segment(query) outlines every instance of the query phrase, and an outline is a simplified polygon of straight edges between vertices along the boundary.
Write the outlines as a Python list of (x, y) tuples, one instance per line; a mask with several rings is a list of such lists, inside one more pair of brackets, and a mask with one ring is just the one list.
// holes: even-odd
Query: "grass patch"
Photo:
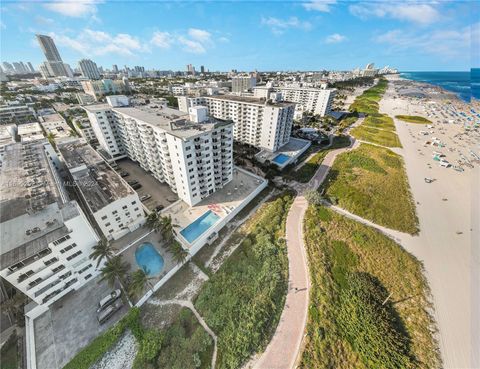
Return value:
[(344, 217), (326, 208), (310, 206), (305, 217), (305, 239), (309, 260), (311, 280), (311, 292), (306, 341), (301, 363), (302, 368), (382, 369), (431, 368), (441, 367), (438, 349), (432, 333), (435, 329), (434, 321), (428, 312), (430, 308), (428, 284), (422, 273), (422, 264), (392, 240), (374, 229)]
[(361, 126), (353, 128), (351, 131), (351, 134), (358, 139), (364, 141), (383, 146), (390, 147), (402, 147), (399, 139), (396, 133), (386, 130), (377, 129), (370, 126), (361, 125)]
[(19, 365), (19, 354), (17, 348), (17, 336), (14, 331), (9, 337), (0, 350), (0, 361), (2, 369), (17, 369)]
[[(213, 340), (200, 324), (192, 312), (188, 308), (183, 308), (180, 312), (177, 321), (163, 332), (162, 342), (158, 357), (155, 363), (151, 368), (188, 369), (210, 369), (214, 345)], [(144, 368), (144, 365), (137, 368)]]
[(375, 115), (370, 115), (365, 118), (363, 124), (365, 126), (387, 130), (395, 131), (395, 126), (392, 118), (387, 115), (381, 114), (373, 114)]
[(358, 96), (350, 106), (349, 110), (353, 112), (354, 111), (361, 113), (370, 114), (374, 114), (378, 113), (379, 105), (378, 103), (381, 99), (383, 95), (386, 90), (388, 83), (386, 79), (381, 78), (376, 85), (366, 90), (359, 96)]
[(298, 182), (303, 183), (309, 182), (316, 172), (320, 166), (323, 160), (329, 151), (340, 148), (344, 147), (348, 147), (350, 144), (350, 139), (346, 136), (335, 136), (333, 139), (332, 145), (330, 148), (320, 151), (315, 154), (301, 167), (297, 170), (292, 173), (290, 173), (290, 177)]
[(242, 227), (247, 236), (240, 245), (221, 267), (203, 286), (195, 302), (195, 306), (218, 337), (218, 368), (239, 368), (253, 353), (262, 351), (267, 344), (277, 325), (284, 304), (288, 280), (288, 258), (284, 238), (286, 217), (293, 198), (293, 193), (287, 192), (262, 206), (252, 219)]
[(396, 118), (403, 121), (411, 123), (424, 124), (431, 124), (432, 122), (428, 119), (420, 116), (402, 115), (396, 115), (395, 118)]
[(418, 233), (418, 220), (415, 213), (415, 209), (408, 182), (404, 169), (402, 158), (388, 149), (362, 143), (358, 149), (343, 153), (337, 157), (323, 187), (325, 195), (340, 206), (360, 216), (387, 227), (412, 234)]

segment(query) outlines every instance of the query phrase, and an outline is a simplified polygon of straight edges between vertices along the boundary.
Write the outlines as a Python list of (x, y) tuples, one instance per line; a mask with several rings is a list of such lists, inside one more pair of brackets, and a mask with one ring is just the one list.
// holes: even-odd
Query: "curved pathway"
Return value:
[(308, 203), (302, 193), (308, 189), (317, 189), (325, 179), (337, 155), (348, 150), (355, 148), (358, 144), (350, 137), (351, 143), (350, 147), (330, 151), (325, 157), (317, 171), (308, 184), (297, 186), (298, 194), (289, 211), (286, 223), (286, 239), (289, 263), (289, 284), (284, 309), (281, 315), (279, 323), (273, 337), (265, 351), (254, 365), (255, 369), (289, 369), (295, 367), (300, 358), (301, 351), (308, 314), (310, 290), (309, 270), (303, 235), (303, 221), (305, 213), (308, 207)]

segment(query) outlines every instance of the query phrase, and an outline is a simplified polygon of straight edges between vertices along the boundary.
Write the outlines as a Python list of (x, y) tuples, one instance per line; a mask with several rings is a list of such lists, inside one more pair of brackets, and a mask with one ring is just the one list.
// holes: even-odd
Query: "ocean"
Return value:
[(439, 71), (431, 72), (410, 72), (406, 71), (400, 73), (400, 76), (407, 79), (423, 82), (438, 86), (455, 93), (458, 97), (467, 102), (470, 102), (471, 98), (474, 97), (480, 100), (480, 69), (472, 69), (472, 71), (444, 72)]

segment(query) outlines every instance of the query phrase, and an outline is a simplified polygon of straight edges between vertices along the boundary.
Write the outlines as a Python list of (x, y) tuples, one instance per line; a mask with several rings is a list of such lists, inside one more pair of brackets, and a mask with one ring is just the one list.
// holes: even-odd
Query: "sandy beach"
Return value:
[[(402, 114), (422, 116), (431, 120), (433, 125), (408, 123), (395, 119), (396, 128), (403, 147), (400, 152), (403, 156), (420, 223), (420, 234), (414, 237), (405, 235), (400, 241), (403, 246), (425, 264), (425, 273), (430, 285), (438, 330), (438, 338), (444, 368), (480, 368), (480, 300), (480, 266), (479, 221), (480, 163), (470, 151), (480, 156), (480, 133), (478, 128), (466, 130), (465, 126), (471, 127), (474, 120), (468, 120), (471, 106), (438, 88), (401, 79), (397, 76), (389, 76), (389, 87), (380, 104), (380, 112), (393, 116)], [(434, 151), (453, 166), (447, 168), (440, 166), (438, 161), (433, 160)], [(425, 178), (433, 179), (433, 183), (426, 183)]]

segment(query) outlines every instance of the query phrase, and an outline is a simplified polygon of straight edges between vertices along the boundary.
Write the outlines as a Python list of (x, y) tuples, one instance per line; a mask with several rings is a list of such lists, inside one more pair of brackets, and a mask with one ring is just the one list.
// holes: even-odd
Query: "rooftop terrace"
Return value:
[(216, 100), (225, 100), (235, 102), (246, 103), (264, 106), (270, 106), (285, 107), (294, 105), (295, 103), (286, 101), (274, 102), (270, 100), (266, 100), (258, 98), (244, 96), (230, 95), (216, 95), (214, 96), (208, 96), (209, 99)]

